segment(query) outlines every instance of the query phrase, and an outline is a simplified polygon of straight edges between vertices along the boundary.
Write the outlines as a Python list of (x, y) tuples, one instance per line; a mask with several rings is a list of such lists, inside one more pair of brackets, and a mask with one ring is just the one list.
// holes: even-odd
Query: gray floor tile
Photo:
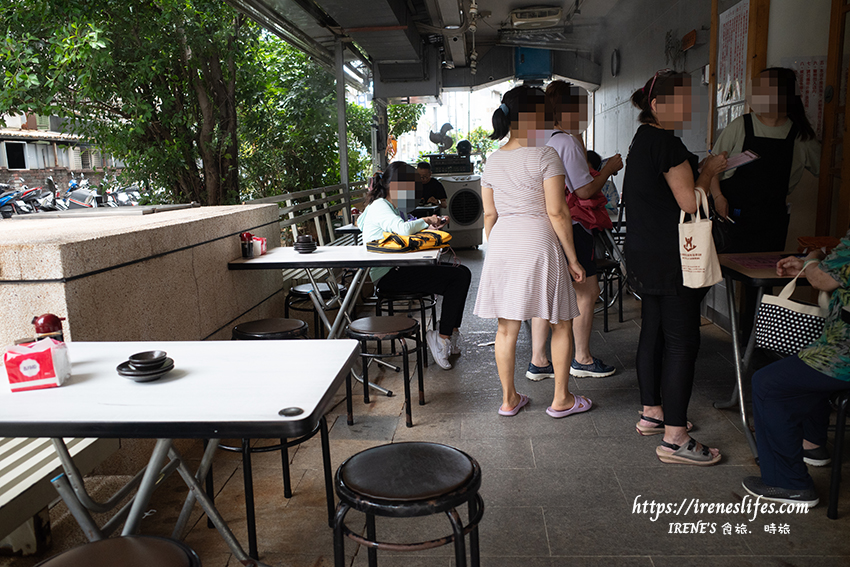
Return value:
[[(548, 536), (553, 555), (571, 555), (579, 550), (586, 555), (649, 555), (658, 554), (671, 555), (692, 554), (696, 552), (713, 552), (722, 546), (726, 554), (749, 554), (750, 550), (746, 545), (742, 536), (722, 536), (719, 530), (713, 534), (668, 534), (669, 526), (667, 522), (653, 522), (648, 518), (632, 514), (630, 507), (624, 506), (595, 507), (590, 511), (586, 509), (546, 507), (545, 511)], [(716, 518), (718, 529), (722, 522)]]
[(611, 468), (572, 467), (563, 469), (499, 469), (489, 470), (483, 477), (481, 493), (485, 500), (485, 504), (495, 506), (545, 506), (550, 505), (575, 507), (581, 509), (590, 509), (601, 506), (622, 505), (625, 501), (616, 476)]
[(532, 398), (528, 405), (515, 416), (511, 417), (500, 416), (496, 411), (484, 414), (468, 414), (462, 416), (462, 439), (469, 439), (499, 437), (506, 438), (526, 438), (557, 439), (597, 437), (597, 432), (590, 417), (595, 410), (561, 419), (553, 419), (544, 412), (551, 401), (551, 391), (546, 398)]

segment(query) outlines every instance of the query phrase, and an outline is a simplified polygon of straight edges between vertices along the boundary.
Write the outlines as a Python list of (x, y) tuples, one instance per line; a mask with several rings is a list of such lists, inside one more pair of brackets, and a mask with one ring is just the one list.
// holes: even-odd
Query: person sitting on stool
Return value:
[(437, 180), (432, 177), (430, 162), (423, 161), (418, 163), (417, 168), (417, 172), (422, 183), (422, 199), (428, 204), (437, 205), (442, 209), (447, 208), (447, 194), (442, 184)]
[[(448, 359), (449, 355), (461, 353), (460, 346), (461, 336), (459, 330), (472, 277), (469, 269), (463, 265), (435, 264), (436, 265), (399, 267), (393, 268), (383, 267), (371, 268), (370, 275), (375, 285), (383, 291), (434, 294), (443, 296), (439, 326), (439, 331), (429, 330), (424, 336), (436, 362), (446, 371), (453, 366)], [(415, 190), (416, 177), (412, 167), (403, 162), (392, 162), (383, 174), (377, 172), (370, 182), (364, 209), (356, 222), (361, 230), (364, 244), (382, 238), (385, 232), (408, 235), (430, 228), (438, 229), (445, 225), (445, 219), (435, 215), (405, 222), (391, 201), (402, 192)]]
[(850, 324), (843, 322), (841, 315), (844, 308), (850, 304), (850, 231), (837, 247), (818, 265), (818, 259), (824, 255), (818, 250), (805, 260), (795, 257), (784, 258), (777, 263), (777, 274), (781, 276), (795, 276), (801, 271), (815, 289), (832, 293), (822, 336), (798, 353), (762, 368), (754, 374), (752, 384), (754, 421), (761, 475), (746, 477), (742, 483), (747, 492), (767, 500), (786, 503), (805, 503), (810, 508), (818, 504), (818, 497), (805, 463), (821, 466), (829, 463), (829, 455), (825, 448), (830, 410), (829, 395), (834, 392), (850, 389)]

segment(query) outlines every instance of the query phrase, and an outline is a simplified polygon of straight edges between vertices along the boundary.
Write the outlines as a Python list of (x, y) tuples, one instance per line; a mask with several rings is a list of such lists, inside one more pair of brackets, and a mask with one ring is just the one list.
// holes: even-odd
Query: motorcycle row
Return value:
[(0, 214), (4, 220), (15, 214), (21, 215), (38, 213), (44, 211), (61, 211), (71, 209), (92, 209), (104, 207), (137, 206), (142, 198), (138, 186), (119, 187), (114, 183), (100, 192), (90, 184), (82, 173), (79, 183), (72, 172), (72, 177), (66, 190), (58, 189), (51, 176), (47, 178), (45, 187), (28, 188), (21, 179), (21, 189), (13, 189), (10, 185), (0, 183)]

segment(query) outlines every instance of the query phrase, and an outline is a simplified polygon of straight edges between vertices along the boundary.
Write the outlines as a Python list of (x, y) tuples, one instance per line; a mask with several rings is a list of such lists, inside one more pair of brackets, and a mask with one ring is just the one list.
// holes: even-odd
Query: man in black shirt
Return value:
[(446, 208), (447, 204), (447, 195), (442, 184), (431, 176), (431, 168), (429, 162), (424, 161), (417, 164), (417, 172), (422, 182), (422, 199), (428, 204), (437, 205), (441, 208)]

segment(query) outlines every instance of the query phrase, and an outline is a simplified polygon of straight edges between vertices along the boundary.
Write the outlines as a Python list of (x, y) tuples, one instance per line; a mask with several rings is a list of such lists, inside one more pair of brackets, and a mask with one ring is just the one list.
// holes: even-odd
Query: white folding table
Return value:
[[(313, 287), (310, 297), (328, 331), (327, 339), (338, 338), (344, 330), (343, 321), (350, 322), (350, 315), (360, 294), (366, 278), (366, 270), (375, 267), (396, 267), (429, 265), (437, 263), (441, 250), (403, 253), (379, 253), (366, 251), (365, 246), (321, 246), (311, 253), (303, 254), (296, 252), (293, 247), (278, 247), (261, 256), (250, 259), (242, 258), (232, 261), (228, 265), (229, 270), (305, 269)], [(340, 298), (333, 272), (334, 268), (357, 269), (345, 298)], [(323, 300), (318, 284), (311, 270), (326, 269), (330, 276), (329, 287), (334, 296), (327, 301)], [(324, 313), (336, 304), (340, 305), (338, 315), (332, 324)]]
[[(359, 355), (359, 343), (353, 340), (325, 341), (307, 340), (299, 341), (123, 342), (68, 342), (73, 376), (59, 388), (13, 393), (5, 385), (5, 367), (0, 382), (0, 437), (52, 437), (66, 472), (52, 481), (90, 540), (101, 539), (125, 519), (122, 535), (136, 533), (153, 490), (175, 469), (191, 489), (172, 536), (179, 539), (197, 499), (238, 560), (247, 565), (261, 565), (246, 554), (202, 488), (220, 438), (297, 438), (321, 428), (323, 457), (329, 465), (329, 444), (325, 417), (333, 397)], [(157, 438), (157, 442), (147, 467), (105, 504), (92, 501), (62, 439), (69, 437), (130, 438)], [(176, 362), (173, 370), (155, 382), (137, 383), (118, 375), (116, 367), (134, 353), (160, 349)], [(180, 438), (210, 439), (197, 472), (193, 474), (171, 441)], [(102, 528), (98, 528), (88, 511), (101, 512), (112, 509), (137, 485), (135, 498)], [(332, 511), (333, 493), (327, 496)]]

